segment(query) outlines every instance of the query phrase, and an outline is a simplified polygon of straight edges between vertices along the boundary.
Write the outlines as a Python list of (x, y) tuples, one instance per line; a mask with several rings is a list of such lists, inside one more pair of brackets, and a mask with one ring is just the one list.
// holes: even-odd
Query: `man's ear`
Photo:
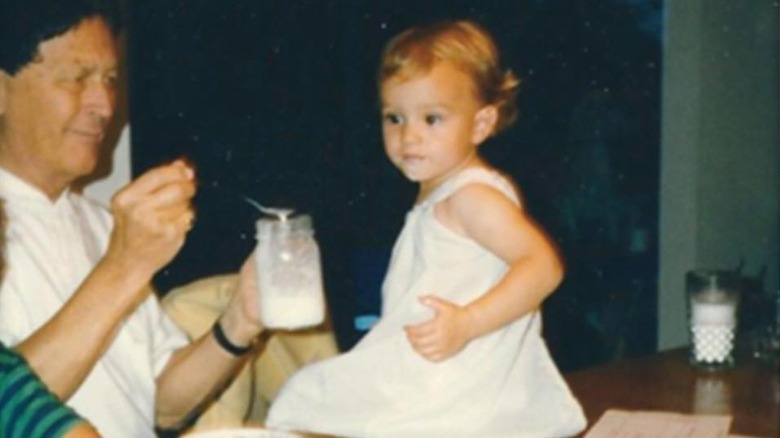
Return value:
[(480, 144), (493, 134), (498, 118), (498, 109), (493, 105), (487, 105), (480, 109), (475, 115), (475, 122), (472, 137), (472, 142), (475, 144)]

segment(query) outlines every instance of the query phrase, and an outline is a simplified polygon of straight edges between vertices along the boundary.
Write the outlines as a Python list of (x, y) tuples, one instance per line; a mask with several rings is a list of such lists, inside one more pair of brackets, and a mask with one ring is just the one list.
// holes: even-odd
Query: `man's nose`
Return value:
[(116, 100), (116, 87), (112, 81), (96, 80), (91, 82), (85, 91), (84, 98), (84, 104), (87, 110), (91, 113), (106, 119), (110, 118), (113, 114)]

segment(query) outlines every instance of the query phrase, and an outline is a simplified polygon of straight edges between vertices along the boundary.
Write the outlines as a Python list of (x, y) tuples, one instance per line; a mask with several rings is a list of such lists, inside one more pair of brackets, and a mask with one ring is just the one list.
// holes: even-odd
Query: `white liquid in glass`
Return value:
[(312, 235), (309, 217), (288, 219), (285, 217), (278, 221), (258, 220), (258, 243), (256, 251), (256, 264), (258, 279), (260, 316), (264, 325), (270, 328), (289, 329), (296, 329), (315, 326), (323, 322), (325, 311), (319, 249)]
[(698, 362), (717, 363), (726, 361), (730, 356), (734, 346), (734, 335), (736, 327), (735, 303), (710, 303), (693, 301), (692, 305), (691, 324), (694, 357)]

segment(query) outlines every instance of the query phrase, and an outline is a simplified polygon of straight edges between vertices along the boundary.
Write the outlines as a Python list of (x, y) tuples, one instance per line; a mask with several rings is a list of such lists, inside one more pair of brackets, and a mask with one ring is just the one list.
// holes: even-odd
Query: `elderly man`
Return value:
[(148, 284), (153, 274), (172, 259), (180, 249), (193, 218), (189, 203), (194, 193), (194, 172), (180, 161), (151, 170), (120, 191), (112, 200), (111, 213), (68, 189), (75, 180), (94, 170), (107, 123), (114, 111), (117, 56), (115, 45), (116, 29), (112, 14), (96, 0), (1, 0), (0, 5), (0, 197), (4, 199), (8, 221), (5, 252), (8, 264), (0, 294), (0, 340), (20, 352), (52, 391), (90, 421), (106, 437), (153, 437), (155, 427), (170, 428), (182, 424), (224, 385), (262, 329), (257, 316), (252, 262), (242, 269), (236, 294), (211, 331), (191, 343), (162, 311)]

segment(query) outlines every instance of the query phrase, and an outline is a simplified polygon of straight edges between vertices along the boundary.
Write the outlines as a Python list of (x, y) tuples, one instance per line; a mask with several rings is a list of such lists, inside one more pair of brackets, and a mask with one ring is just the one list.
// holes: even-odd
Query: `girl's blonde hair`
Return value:
[(510, 70), (500, 68), (498, 50), (490, 34), (482, 27), (474, 22), (463, 20), (440, 22), (428, 26), (411, 28), (396, 36), (387, 43), (383, 52), (377, 79), (379, 85), (392, 78), (408, 79), (429, 72), (437, 63), (445, 61), (451, 62), (471, 77), (474, 83), (478, 99), (489, 105), (495, 105), (498, 110), (498, 117), (494, 133), (497, 133), (511, 125), (517, 117), (516, 96), (520, 81)]

